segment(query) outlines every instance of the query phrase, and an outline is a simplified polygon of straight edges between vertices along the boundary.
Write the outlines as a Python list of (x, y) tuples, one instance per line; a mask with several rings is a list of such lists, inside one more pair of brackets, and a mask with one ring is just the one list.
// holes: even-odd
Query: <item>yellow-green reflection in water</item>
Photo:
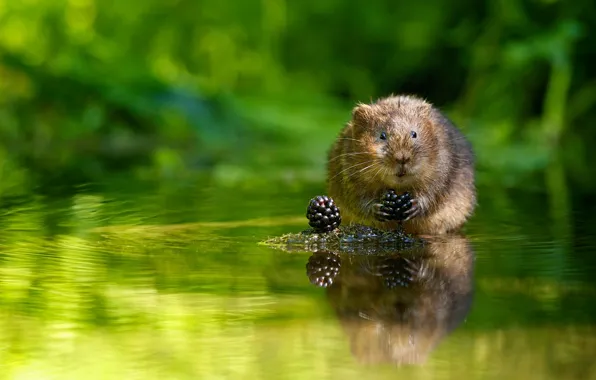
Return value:
[[(93, 193), (54, 199), (35, 197), (4, 207), (0, 220), (0, 379), (379, 379), (400, 378), (425, 379), (468, 378), (555, 379), (596, 378), (593, 354), (596, 350), (594, 269), (593, 236), (571, 237), (562, 245), (539, 221), (547, 211), (522, 198), (501, 213), (487, 202), (466, 230), (466, 236), (438, 239), (420, 249), (388, 256), (339, 255), (340, 269), (329, 288), (317, 287), (310, 282), (306, 263), (330, 254), (322, 252), (283, 252), (256, 244), (265, 238), (306, 228), (302, 207), (314, 191), (277, 189), (261, 197), (218, 189), (200, 191), (149, 189), (135, 194)], [(216, 204), (231, 210), (219, 214)]]

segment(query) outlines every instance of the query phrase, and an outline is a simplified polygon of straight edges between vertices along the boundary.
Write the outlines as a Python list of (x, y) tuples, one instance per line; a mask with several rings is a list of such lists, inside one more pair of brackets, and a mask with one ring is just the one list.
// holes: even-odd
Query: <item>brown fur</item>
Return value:
[[(380, 222), (375, 218), (374, 208), (385, 191), (392, 189), (399, 193), (409, 191), (418, 204), (420, 211), (418, 215), (402, 224), (406, 232), (418, 234), (442, 234), (458, 230), (472, 214), (476, 204), (476, 196), (474, 174), (474, 158), (471, 146), (462, 133), (437, 109), (422, 99), (412, 96), (392, 96), (379, 100), (371, 105), (360, 104), (353, 109), (352, 119), (343, 129), (331, 149), (328, 162), (328, 192), (341, 210), (343, 224), (358, 223), (384, 229), (395, 229), (398, 221)], [(383, 141), (379, 139), (380, 132), (386, 132), (388, 138)], [(397, 173), (404, 170), (407, 174), (401, 178)], [(412, 138), (411, 131), (416, 131), (416, 138)]]

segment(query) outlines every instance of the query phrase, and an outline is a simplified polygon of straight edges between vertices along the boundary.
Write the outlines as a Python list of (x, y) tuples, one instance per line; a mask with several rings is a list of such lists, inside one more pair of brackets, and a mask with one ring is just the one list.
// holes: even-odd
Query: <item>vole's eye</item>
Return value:
[(416, 138), (417, 137), (417, 133), (415, 131), (411, 131), (410, 133), (412, 138)]
[(382, 140), (386, 140), (387, 139), (387, 135), (386, 132), (381, 132), (380, 136), (378, 137)]

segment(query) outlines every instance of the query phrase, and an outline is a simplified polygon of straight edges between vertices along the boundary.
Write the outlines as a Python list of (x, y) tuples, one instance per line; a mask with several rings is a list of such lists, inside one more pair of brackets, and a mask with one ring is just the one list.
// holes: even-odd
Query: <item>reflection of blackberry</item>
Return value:
[(402, 220), (406, 218), (405, 211), (409, 210), (412, 206), (412, 202), (410, 194), (406, 192), (400, 195), (396, 194), (394, 190), (388, 190), (381, 199), (382, 204), (381, 211), (389, 214), (389, 220)]
[(407, 287), (414, 281), (415, 271), (411, 262), (403, 257), (388, 257), (380, 262), (378, 270), (382, 277), (385, 285), (389, 290), (397, 287)]
[(341, 219), (339, 210), (332, 199), (327, 196), (318, 196), (311, 199), (308, 206), (306, 216), (309, 220), (309, 225), (319, 232), (328, 232), (333, 230), (339, 226), (341, 222)]
[(320, 287), (327, 287), (332, 284), (339, 271), (341, 264), (339, 257), (335, 254), (328, 252), (318, 252), (309, 257), (308, 262), (306, 265), (306, 272), (311, 283)]

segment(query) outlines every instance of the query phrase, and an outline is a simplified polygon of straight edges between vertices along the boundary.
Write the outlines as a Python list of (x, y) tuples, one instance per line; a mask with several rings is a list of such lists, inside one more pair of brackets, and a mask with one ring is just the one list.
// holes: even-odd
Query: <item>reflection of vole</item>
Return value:
[(472, 278), (473, 254), (466, 238), (445, 236), (442, 240), (430, 241), (419, 251), (407, 255), (383, 256), (364, 256), (352, 255), (339, 257), (341, 264), (339, 272), (327, 290), (328, 298), (350, 340), (353, 355), (363, 363), (378, 363), (411, 364), (424, 362), (427, 356), (443, 337), (456, 327), (468, 313), (472, 298)]
[(386, 190), (392, 189), (398, 192), (410, 192), (415, 198), (407, 219), (403, 224), (405, 230), (410, 233), (439, 234), (459, 229), (472, 213), (476, 203), (472, 148), (460, 131), (432, 105), (418, 98), (409, 96), (397, 96), (382, 99), (370, 105), (360, 104), (353, 111), (352, 119), (343, 130), (330, 151), (328, 166), (328, 192), (340, 208), (344, 224), (353, 222), (386, 229), (394, 229), (397, 222), (381, 222), (379, 199)]

